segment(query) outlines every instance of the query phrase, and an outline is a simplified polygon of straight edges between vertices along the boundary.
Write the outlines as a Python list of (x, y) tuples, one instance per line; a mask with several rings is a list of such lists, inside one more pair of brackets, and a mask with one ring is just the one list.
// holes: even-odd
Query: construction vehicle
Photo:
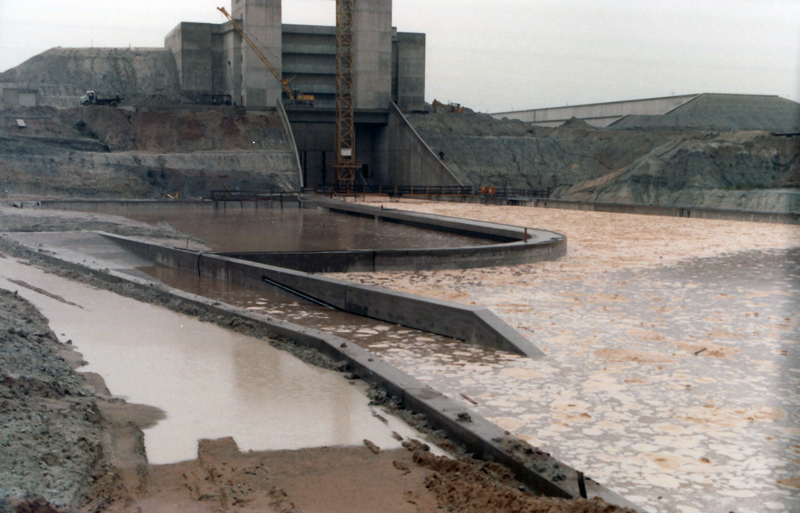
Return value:
[(90, 90), (86, 92), (86, 94), (80, 97), (80, 101), (81, 105), (107, 105), (112, 107), (116, 107), (122, 102), (123, 98), (118, 95), (113, 97), (103, 98), (98, 97), (95, 91)]
[(455, 103), (449, 103), (446, 105), (441, 102), (434, 100), (432, 105), (434, 113), (440, 109), (446, 112), (451, 113), (463, 113), (464, 109), (461, 104)]
[(303, 94), (298, 90), (290, 88), (289, 84), (295, 77), (284, 79), (274, 66), (268, 60), (252, 40), (246, 33), (239, 23), (233, 19), (224, 7), (219, 7), (218, 10), (231, 22), (234, 29), (251, 48), (254, 52), (274, 76), (281, 84), (289, 99), (285, 104), (287, 106), (302, 106), (313, 107), (314, 101), (314, 95)]

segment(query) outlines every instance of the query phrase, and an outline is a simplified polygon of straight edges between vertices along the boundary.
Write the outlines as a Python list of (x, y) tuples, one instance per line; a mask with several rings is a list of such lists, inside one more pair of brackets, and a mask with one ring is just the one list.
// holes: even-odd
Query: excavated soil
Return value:
[[(275, 191), (300, 189), (296, 161), (277, 112), (250, 113), (231, 107), (187, 107), (115, 108), (94, 106), (66, 109), (38, 106), (0, 109), (0, 196), (27, 195), (94, 198), (162, 198), (168, 194), (182, 198), (207, 196), (211, 190), (260, 190)], [(27, 126), (20, 130), (16, 120), (23, 120)]]
[(435, 153), (444, 155), (443, 161), (465, 185), (518, 189), (551, 189), (554, 198), (588, 201), (712, 207), (776, 211), (800, 211), (800, 136), (777, 136), (760, 131), (713, 132), (662, 129), (622, 130), (598, 129), (576, 119), (555, 129), (528, 125), (518, 120), (497, 120), (488, 115), (468, 111), (462, 114), (433, 113), (408, 115), (410, 122)]

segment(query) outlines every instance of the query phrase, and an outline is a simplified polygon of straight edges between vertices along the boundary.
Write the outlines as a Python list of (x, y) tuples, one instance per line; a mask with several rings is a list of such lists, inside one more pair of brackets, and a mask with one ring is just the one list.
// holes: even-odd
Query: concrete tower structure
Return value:
[[(282, 69), (282, 0), (232, 0), (232, 17), (240, 21), (251, 38), (259, 45), (262, 52), (280, 74)], [(241, 96), (243, 105), (253, 107), (274, 106), (283, 93), (283, 87), (266, 67), (248, 44), (240, 44), (241, 52)]]
[[(398, 32), (392, 25), (392, 0), (354, 0), (354, 76), (356, 159), (362, 163), (359, 179), (361, 183), (411, 183), (423, 185), (444, 183), (430, 177), (439, 175), (433, 171), (418, 176), (406, 173), (408, 169), (439, 169), (444, 165), (426, 148), (409, 151), (417, 137), (407, 125), (402, 113), (424, 109), (426, 34)], [(315, 97), (314, 106), (288, 106), (287, 111), (303, 172), (304, 184), (311, 187), (333, 183), (335, 155), (336, 26), (283, 25), (281, 0), (232, 0), (231, 14), (284, 79), (292, 79), (290, 87)], [(200, 103), (232, 103), (249, 108), (275, 108), (278, 103), (288, 99), (280, 83), (237, 32), (229, 21), (222, 24), (181, 23), (165, 38), (165, 45), (175, 56), (182, 94)], [(430, 152), (429, 167), (407, 156), (424, 154)], [(447, 184), (458, 185), (458, 180), (447, 176)]]
[(355, 109), (386, 109), (392, 99), (392, 0), (355, 0), (354, 33), (354, 85)]
[[(183, 93), (199, 102), (223, 101), (227, 99), (245, 107), (273, 107), (284, 95), (282, 86), (253, 51), (236, 32), (230, 22), (217, 25), (185, 22), (178, 25), (165, 39), (165, 46), (174, 53)], [(402, 111), (424, 109), (425, 53), (425, 34), (399, 33), (392, 26), (392, 0), (355, 0), (354, 68), (355, 106), (357, 110), (385, 110), (394, 101)], [(335, 104), (335, 40), (336, 28), (331, 26), (282, 25), (282, 0), (232, 0), (231, 16), (238, 21), (283, 78), (292, 78), (291, 87), (315, 96), (315, 108), (333, 108)]]

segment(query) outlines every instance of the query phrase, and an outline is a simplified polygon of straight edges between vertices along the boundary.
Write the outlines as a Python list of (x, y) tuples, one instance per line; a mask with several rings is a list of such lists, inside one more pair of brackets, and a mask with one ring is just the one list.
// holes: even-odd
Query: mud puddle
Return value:
[[(144, 433), (150, 463), (169, 463), (195, 458), (199, 439), (232, 436), (242, 450), (274, 450), (343, 445), (361, 445), (365, 438), (385, 449), (397, 448), (401, 445), (392, 435), (393, 430), (405, 438), (420, 436), (399, 420), (388, 418), (387, 424), (374, 416), (360, 382), (353, 386), (339, 374), (308, 365), (268, 344), (174, 312), (69, 281), (10, 259), (0, 259), (0, 287), (17, 291), (36, 306), (49, 320), (52, 328), (62, 341), (70, 339), (89, 364), (80, 370), (101, 373), (112, 393), (129, 401), (159, 407), (167, 413), (167, 418)], [(31, 286), (26, 288), (12, 282), (10, 278)]]

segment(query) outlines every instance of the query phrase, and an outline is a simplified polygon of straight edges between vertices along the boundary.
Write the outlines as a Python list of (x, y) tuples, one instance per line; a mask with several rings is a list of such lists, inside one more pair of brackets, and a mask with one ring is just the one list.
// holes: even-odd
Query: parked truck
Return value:
[(85, 95), (81, 96), (80, 101), (81, 105), (107, 105), (113, 107), (117, 107), (121, 102), (124, 99), (118, 95), (113, 97), (102, 98), (98, 97), (95, 91), (87, 91)]

